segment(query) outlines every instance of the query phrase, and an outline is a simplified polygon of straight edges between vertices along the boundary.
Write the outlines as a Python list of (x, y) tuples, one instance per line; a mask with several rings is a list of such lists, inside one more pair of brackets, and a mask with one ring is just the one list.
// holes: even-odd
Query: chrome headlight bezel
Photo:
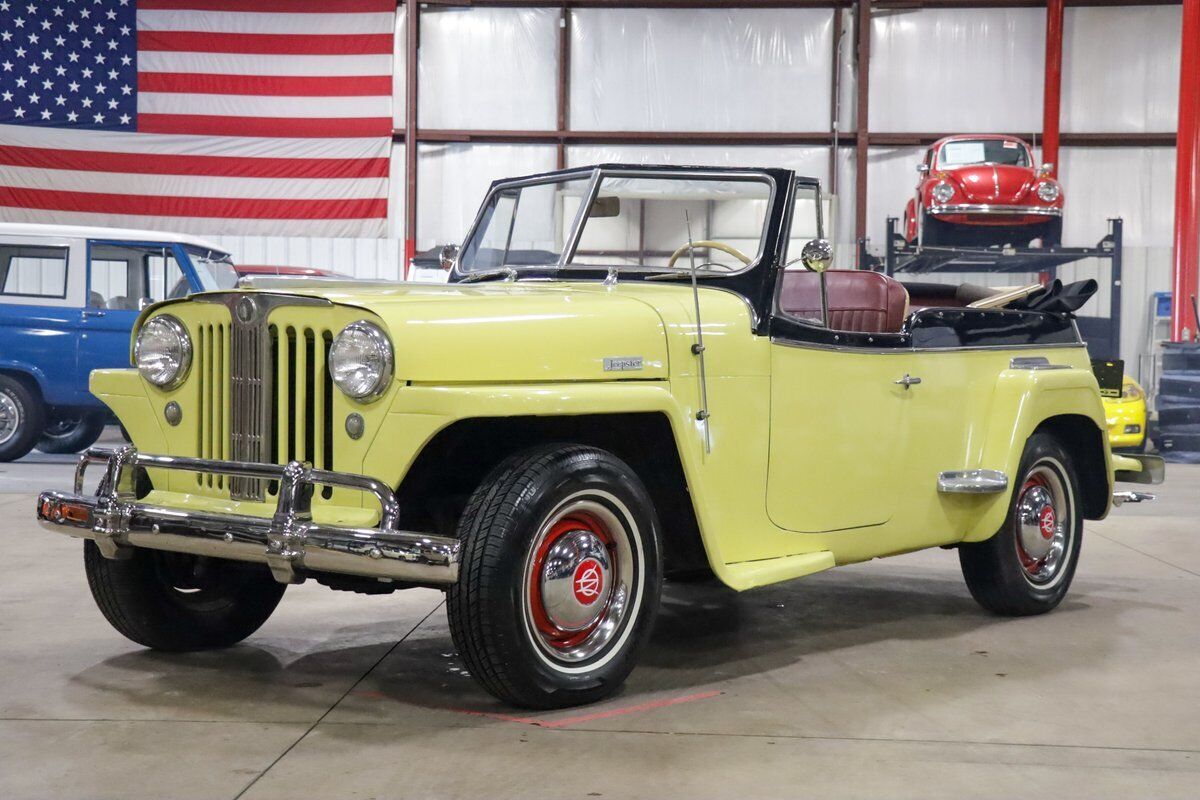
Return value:
[[(134, 347), (134, 364), (142, 378), (157, 388), (167, 391), (177, 388), (188, 377), (192, 360), (193, 348), (190, 336), (186, 328), (178, 318), (168, 314), (163, 314), (150, 319), (139, 330)], [(173, 339), (174, 354), (168, 353), (175, 365), (165, 370), (155, 368), (150, 360), (152, 354), (148, 349), (147, 337), (161, 330)]]
[(1049, 203), (1056, 201), (1062, 193), (1057, 183), (1049, 181), (1042, 181), (1037, 185), (1036, 192), (1038, 198), (1044, 202)]
[[(391, 384), (394, 371), (394, 351), (390, 340), (385, 332), (377, 325), (367, 320), (359, 320), (348, 325), (335, 337), (330, 348), (327, 364), (332, 381), (344, 395), (360, 402), (369, 402), (381, 396)], [(340, 359), (352, 357), (345, 349), (350, 347), (351, 337), (356, 337), (359, 344), (371, 349), (378, 360), (378, 364), (372, 368), (373, 376), (368, 384), (350, 382), (351, 377), (343, 367), (349, 367), (352, 372), (365, 367), (361, 358), (354, 364), (339, 364)]]
[(955, 191), (953, 186), (948, 182), (943, 180), (935, 185), (931, 190), (931, 196), (934, 201), (939, 204), (944, 204), (949, 202), (954, 196)]

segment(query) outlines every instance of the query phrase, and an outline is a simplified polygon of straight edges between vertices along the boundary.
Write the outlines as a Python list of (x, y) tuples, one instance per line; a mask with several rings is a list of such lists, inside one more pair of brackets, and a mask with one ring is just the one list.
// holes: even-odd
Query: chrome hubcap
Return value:
[(526, 626), (540, 652), (554, 662), (570, 664), (586, 660), (600, 653), (616, 636), (630, 610), (635, 564), (629, 532), (619, 516), (605, 504), (588, 499), (569, 501), (549, 516), (532, 542), (525, 569), (523, 606)]
[(592, 625), (604, 610), (612, 588), (610, 557), (604, 541), (590, 530), (578, 529), (567, 532), (556, 540), (546, 555), (540, 575), (542, 603), (548, 620), (560, 630), (571, 632), (580, 631)]
[(16, 403), (8, 394), (0, 393), (0, 444), (4, 444), (15, 435), (20, 425), (20, 412)]
[(1048, 464), (1038, 464), (1027, 476), (1017, 503), (1015, 518), (1018, 557), (1026, 577), (1035, 584), (1047, 584), (1055, 578), (1065, 560), (1068, 538), (1073, 526), (1068, 491), (1062, 475)]

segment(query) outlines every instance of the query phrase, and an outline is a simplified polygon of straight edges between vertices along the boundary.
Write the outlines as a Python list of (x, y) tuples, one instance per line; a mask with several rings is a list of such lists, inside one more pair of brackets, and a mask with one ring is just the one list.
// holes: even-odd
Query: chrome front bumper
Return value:
[[(395, 495), (387, 485), (365, 476), (314, 469), (300, 461), (279, 465), (143, 454), (128, 446), (114, 449), (92, 448), (82, 455), (75, 473), (74, 493), (47, 491), (40, 494), (37, 505), (38, 520), (47, 529), (95, 541), (103, 555), (110, 558), (124, 558), (132, 546), (267, 564), (278, 582), (301, 583), (308, 572), (328, 572), (429, 585), (447, 585), (457, 581), (461, 545), (456, 539), (397, 530), (399, 510)], [(209, 512), (144, 504), (135, 499), (133, 488), (137, 470), (147, 468), (201, 472), (278, 481), (278, 501), (272, 518)], [(313, 485), (346, 487), (372, 494), (382, 507), (378, 528), (360, 528), (324, 525), (312, 522), (311, 499)], [(106, 467), (95, 496), (83, 495), (84, 473), (91, 463), (102, 463)]]
[(928, 213), (935, 216), (965, 214), (978, 215), (1033, 216), (1062, 217), (1062, 209), (1054, 207), (988, 204), (946, 204), (942, 205), (932, 205), (927, 208)]

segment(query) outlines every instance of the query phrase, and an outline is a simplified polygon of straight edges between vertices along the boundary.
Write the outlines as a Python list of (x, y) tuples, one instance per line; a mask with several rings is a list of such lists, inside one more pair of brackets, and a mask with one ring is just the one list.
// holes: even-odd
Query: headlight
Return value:
[(1060, 188), (1056, 183), (1046, 182), (1040, 182), (1036, 191), (1039, 198), (1045, 202), (1053, 202), (1060, 196)]
[(390, 341), (379, 327), (367, 321), (358, 321), (349, 325), (340, 332), (333, 342), (328, 358), (330, 373), (334, 382), (343, 393), (355, 399), (364, 400), (379, 396), (387, 387), (393, 375), (393, 350)]
[(1138, 385), (1130, 383), (1123, 386), (1121, 395), (1123, 399), (1136, 399), (1143, 396), (1143, 392)]
[(949, 183), (944, 181), (935, 185), (931, 192), (933, 199), (940, 204), (944, 204), (950, 201), (954, 195), (954, 187)]
[(164, 389), (172, 389), (179, 385), (186, 377), (191, 363), (192, 349), (190, 338), (183, 324), (175, 317), (168, 315), (153, 317), (141, 329), (136, 340), (134, 350), (134, 362), (142, 377), (154, 385)]

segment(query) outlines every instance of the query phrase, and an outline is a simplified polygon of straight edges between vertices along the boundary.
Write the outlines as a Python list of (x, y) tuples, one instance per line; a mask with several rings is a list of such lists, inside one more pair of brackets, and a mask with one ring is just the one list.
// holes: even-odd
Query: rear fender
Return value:
[(1064, 442), (1075, 458), (1085, 490), (1090, 493), (1085, 506), (1089, 518), (1103, 518), (1111, 505), (1112, 479), (1112, 459), (1105, 432), (1104, 413), (1096, 380), (1090, 369), (1073, 366), (1060, 369), (1010, 369), (1002, 371), (997, 379), (989, 425), (980, 460), (982, 468), (1002, 471), (1009, 479), (1008, 490), (989, 497), (982, 509), (977, 523), (963, 540), (968, 542), (986, 540), (1001, 527), (1006, 516), (1027, 440), (1041, 428), (1053, 431), (1060, 424), (1095, 437), (1103, 461), (1095, 463), (1095, 448), (1085, 449), (1066, 436)]

